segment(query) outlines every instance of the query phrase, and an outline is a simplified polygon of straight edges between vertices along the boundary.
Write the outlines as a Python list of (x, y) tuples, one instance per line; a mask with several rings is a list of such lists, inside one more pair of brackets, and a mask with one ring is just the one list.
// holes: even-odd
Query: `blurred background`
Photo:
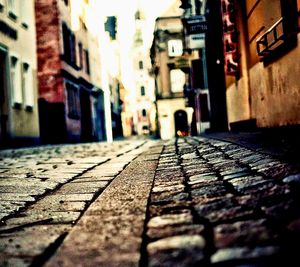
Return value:
[(252, 132), (265, 129), (280, 129), (299, 130), (300, 118), (300, 48), (299, 44), (300, 14), (300, 0), (150, 0), (0, 0), (0, 148), (50, 144), (104, 141), (111, 142), (117, 139), (135, 136), (168, 139), (176, 137), (225, 132)]

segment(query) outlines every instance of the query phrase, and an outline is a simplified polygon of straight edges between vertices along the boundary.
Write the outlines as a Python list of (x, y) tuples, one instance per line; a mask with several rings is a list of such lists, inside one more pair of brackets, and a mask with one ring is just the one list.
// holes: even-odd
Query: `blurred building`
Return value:
[(106, 60), (103, 64), (106, 70), (102, 70), (106, 72), (107, 80), (107, 85), (109, 89), (110, 95), (111, 116), (112, 132), (113, 138), (123, 137), (122, 119), (121, 117), (123, 102), (121, 98), (121, 89), (122, 85), (121, 80), (120, 57), (120, 46), (117, 33), (118, 23), (117, 17), (113, 16), (108, 16), (110, 17), (106, 17), (105, 28), (106, 36), (101, 39), (101, 43), (106, 42), (105, 51), (104, 49), (102, 57), (104, 57), (104, 52), (106, 55)]
[(220, 79), (209, 80), (207, 58), (207, 52), (211, 48), (216, 48), (215, 44), (207, 48), (206, 41), (209, 35), (207, 25), (207, 18), (205, 13), (207, 0), (180, 0), (181, 4), (180, 7), (183, 11), (182, 17), (185, 46), (186, 51), (188, 51), (197, 55), (197, 57), (191, 61), (190, 72), (190, 85), (186, 87), (185, 93), (189, 104), (194, 110), (194, 134), (200, 134), (215, 125), (214, 121), (216, 118), (214, 114), (215, 107), (214, 102), (210, 101), (214, 99), (210, 95), (214, 96), (212, 83)]
[(21, 1), (15, 0), (5, 1), (7, 0), (0, 0), (0, 142), (1, 146), (15, 146), (27, 144), (35, 144), (39, 142), (38, 108), (37, 99), (37, 71), (36, 40), (35, 42), (36, 34), (34, 8), (34, 0)]
[(198, 53), (187, 49), (186, 45), (182, 20), (182, 11), (179, 9), (180, 1), (178, 1), (163, 16), (156, 19), (153, 43), (151, 49), (151, 55), (153, 67), (153, 73), (155, 77), (156, 97), (156, 101), (158, 116), (158, 126), (161, 139), (168, 139), (177, 136), (183, 136), (192, 134), (195, 123), (195, 108), (193, 95), (189, 100), (189, 92), (193, 91), (192, 72), (192, 62), (198, 58)]
[(111, 131), (107, 116), (110, 112), (109, 93), (102, 89), (102, 81), (99, 41), (99, 32), (92, 29), (93, 25), (89, 20), (95, 17), (95, 11), (89, 1), (83, 0), (78, 1), (70, 0), (36, 0), (35, 10), (36, 14), (37, 41), (38, 63), (39, 97), (41, 140), (46, 143), (90, 141), (111, 139)]
[(134, 88), (132, 88), (130, 93), (133, 97), (129, 99), (131, 103), (129, 104), (132, 108), (133, 133), (140, 135), (147, 135), (155, 132), (155, 115), (156, 111), (154, 103), (155, 102), (154, 85), (154, 81), (152, 76), (150, 76), (151, 64), (149, 52), (149, 48), (145, 46), (144, 41), (143, 31), (146, 22), (142, 13), (139, 9), (135, 14), (135, 30), (133, 44), (131, 51), (131, 55), (133, 66), (133, 72)]
[(226, 77), (228, 116), (231, 129), (235, 130), (244, 129), (252, 129), (256, 126), (263, 128), (300, 124), (300, 86), (299, 79), (300, 67), (298, 63), (300, 59), (299, 28), (300, 1), (294, 0), (278, 0), (274, 1), (262, 0), (257, 2), (248, 0), (244, 1), (222, 0), (221, 5), (223, 25), (224, 55), (224, 62)]

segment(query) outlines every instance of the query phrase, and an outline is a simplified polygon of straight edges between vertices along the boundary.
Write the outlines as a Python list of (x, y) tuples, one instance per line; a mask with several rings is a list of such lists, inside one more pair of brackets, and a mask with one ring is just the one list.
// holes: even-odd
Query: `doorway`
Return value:
[(80, 98), (81, 118), (81, 141), (86, 142), (93, 141), (93, 137), (92, 120), (91, 106), (90, 93), (85, 87), (81, 87), (80, 90)]
[(174, 113), (175, 125), (175, 136), (177, 137), (188, 136), (189, 134), (188, 119), (186, 111), (182, 110), (179, 110)]

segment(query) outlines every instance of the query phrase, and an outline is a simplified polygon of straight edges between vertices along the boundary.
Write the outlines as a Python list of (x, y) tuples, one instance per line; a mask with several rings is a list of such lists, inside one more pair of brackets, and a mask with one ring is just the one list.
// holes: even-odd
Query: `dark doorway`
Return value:
[(221, 12), (221, 0), (211, 0), (207, 2), (206, 9), (209, 11), (206, 16), (207, 20), (208, 28), (206, 35), (206, 57), (207, 63), (208, 85), (210, 100), (210, 117), (211, 127), (210, 127), (212, 131), (228, 131), (227, 118), (226, 95), (225, 75), (224, 70), (223, 38), (223, 26)]
[(183, 110), (179, 110), (174, 113), (175, 125), (175, 136), (178, 137), (184, 136), (188, 136), (189, 131), (188, 128), (188, 124), (187, 113)]
[(96, 111), (96, 115), (94, 119), (95, 123), (95, 137), (97, 141), (105, 141), (106, 139), (106, 135), (105, 116), (104, 95), (103, 91), (99, 90), (96, 95), (93, 96), (97, 99), (96, 100), (94, 103), (94, 110)]
[(80, 90), (80, 98), (81, 118), (81, 141), (87, 142), (88, 141), (93, 141), (92, 121), (91, 111), (91, 107), (90, 92), (85, 87), (81, 87)]
[(8, 99), (7, 94), (8, 78), (7, 80), (8, 75), (7, 56), (7, 51), (3, 48), (0, 45), (0, 142), (1, 146), (4, 145), (7, 140), (8, 136), (8, 125), (7, 127), (8, 119)]

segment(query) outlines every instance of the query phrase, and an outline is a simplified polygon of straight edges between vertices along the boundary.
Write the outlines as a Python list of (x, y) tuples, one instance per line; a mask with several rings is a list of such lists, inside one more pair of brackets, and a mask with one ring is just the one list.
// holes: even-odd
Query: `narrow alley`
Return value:
[(0, 244), (0, 266), (207, 266), (283, 266), (298, 266), (297, 251), (299, 236), (300, 207), (299, 196), (300, 169), (298, 165), (281, 160), (262, 150), (258, 151), (239, 145), (206, 137), (187, 137), (167, 141), (151, 140), (120, 141), (112, 143), (89, 143), (77, 145), (63, 145), (7, 150), (1, 151), (0, 196), (1, 211)]

